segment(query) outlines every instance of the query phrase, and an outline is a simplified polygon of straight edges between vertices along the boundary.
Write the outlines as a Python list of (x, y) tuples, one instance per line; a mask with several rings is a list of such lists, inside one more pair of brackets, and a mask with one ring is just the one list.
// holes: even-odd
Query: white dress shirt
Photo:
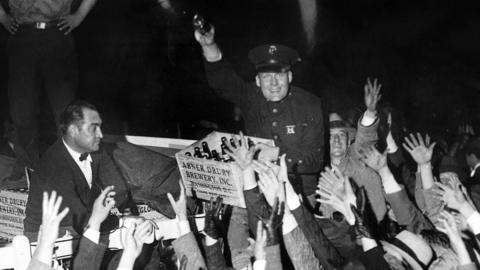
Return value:
[(480, 163), (477, 163), (471, 171), (470, 173), (470, 177), (473, 177), (475, 175), (476, 169), (480, 167)]
[(83, 153), (79, 153), (72, 149), (67, 145), (63, 139), (62, 140), (67, 150), (81, 170), (90, 188), (91, 188), (92, 184), (92, 170), (91, 165), (92, 159), (90, 153), (87, 157), (87, 158), (82, 161), (80, 161), (80, 157)]

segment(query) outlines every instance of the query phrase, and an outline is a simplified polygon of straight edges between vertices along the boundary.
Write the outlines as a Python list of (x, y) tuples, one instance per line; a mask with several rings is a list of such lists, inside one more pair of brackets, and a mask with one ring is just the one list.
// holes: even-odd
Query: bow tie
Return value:
[(82, 161), (86, 160), (89, 155), (89, 153), (84, 153), (80, 155), (79, 160)]

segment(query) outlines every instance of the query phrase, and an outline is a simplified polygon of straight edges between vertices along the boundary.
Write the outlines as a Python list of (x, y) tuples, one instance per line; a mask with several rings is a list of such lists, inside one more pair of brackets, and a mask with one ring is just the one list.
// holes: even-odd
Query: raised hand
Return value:
[(269, 205), (273, 207), (275, 199), (278, 197), (281, 202), (285, 201), (285, 191), (283, 182), (279, 181), (279, 180), (275, 174), (273, 169), (267, 165), (265, 165), (269, 163), (265, 163), (258, 161), (254, 161), (253, 166), (254, 170), (258, 173), (259, 177), (258, 185), (266, 200)]
[(439, 220), (443, 226), (443, 228), (437, 228), (448, 235), (452, 248), (457, 255), (460, 263), (460, 265), (464, 265), (472, 262), (471, 261), (469, 254), (463, 241), (461, 235), (454, 218), (451, 214), (446, 211), (442, 211), (440, 214)]
[(143, 245), (141, 233), (144, 233), (138, 231), (137, 224), (133, 224), (133, 226), (130, 226), (127, 231), (125, 238), (124, 246), (124, 250), (122, 256), (122, 260), (124, 256), (127, 256), (133, 259), (133, 261), (139, 256), (142, 250)]
[(344, 200), (349, 204), (356, 205), (356, 197), (352, 190), (351, 185), (347, 176), (343, 175), (338, 168), (331, 169), (327, 167), (323, 173), (322, 171), (319, 181), (318, 188), (321, 190), (327, 190), (327, 192), (333, 193)]
[(458, 187), (453, 188), (449, 186), (436, 182), (432, 190), (435, 198), (444, 202), (448, 207), (456, 210), (459, 211), (464, 204), (467, 203), (467, 200), (461, 189), (457, 186)]
[(377, 78), (374, 79), (373, 84), (370, 80), (370, 78), (367, 78), (367, 82), (364, 87), (364, 92), (365, 104), (368, 112), (375, 113), (376, 113), (377, 107), (377, 103), (381, 100), (381, 96), (380, 92), (382, 85), (377, 83)]
[(372, 145), (373, 146), (361, 148), (358, 151), (360, 157), (367, 166), (378, 172), (382, 169), (386, 168), (387, 166), (387, 152), (381, 153)]
[(57, 197), (56, 191), (52, 191), (50, 196), (45, 192), (43, 193), (42, 210), (42, 224), (39, 232), (38, 239), (38, 246), (33, 256), (35, 259), (48, 265), (52, 263), (52, 251), (59, 232), (59, 227), (60, 223), (63, 219), (69, 212), (68, 206), (59, 213), (58, 214), (62, 201), (62, 197), (60, 196)]
[(218, 239), (219, 235), (218, 236), (218, 231), (217, 229), (220, 223), (220, 216), (224, 207), (222, 203), (223, 199), (221, 197), (217, 197), (216, 201), (214, 203), (214, 198), (212, 197), (210, 201), (210, 202), (205, 204), (205, 224), (204, 233), (213, 239)]
[(62, 196), (57, 196), (56, 191), (52, 191), (50, 197), (47, 192), (43, 192), (42, 211), (42, 222), (41, 229), (39, 235), (39, 243), (47, 245), (53, 245), (57, 238), (58, 238), (59, 226), (64, 217), (69, 213), (69, 207), (64, 208), (59, 214), (59, 210), (63, 200)]
[(353, 213), (355, 217), (354, 231), (357, 239), (359, 239), (363, 237), (373, 239), (371, 232), (367, 225), (365, 223), (363, 215), (357, 210), (357, 208), (352, 205), (351, 206), (351, 210)]
[(278, 159), (279, 151), (279, 147), (273, 146), (263, 143), (259, 143), (255, 144), (255, 152), (260, 151), (258, 155), (258, 160), (265, 162), (270, 162), (275, 161)]
[(258, 221), (257, 226), (256, 240), (255, 243), (254, 252), (255, 260), (265, 260), (266, 258), (266, 253), (265, 248), (267, 244), (267, 231), (263, 228), (262, 223), (262, 221)]
[(215, 44), (215, 39), (214, 41), (215, 33), (215, 29), (213, 25), (210, 25), (210, 30), (204, 34), (202, 35), (199, 31), (195, 31), (194, 34), (194, 36), (197, 41), (202, 47), (205, 46), (209, 46)]
[(142, 223), (138, 224), (135, 233), (135, 238), (143, 243), (147, 243), (149, 244), (153, 242), (154, 238), (155, 229), (159, 229), (157, 225), (154, 221), (150, 220), (144, 220)]
[(249, 148), (248, 143), (244, 136), (242, 132), (241, 131), (239, 135), (240, 137), (241, 145), (237, 146), (237, 147), (232, 149), (227, 146), (227, 153), (242, 170), (246, 170), (251, 168), (251, 166), (255, 152), (255, 148)]
[(279, 202), (278, 198), (276, 198), (269, 218), (267, 220), (263, 219), (261, 219), (263, 222), (267, 232), (267, 242), (266, 246), (270, 246), (275, 245), (279, 243), (278, 234), (278, 230), (277, 230), (281, 225), (283, 219), (284, 209), (284, 202)]
[(176, 201), (170, 193), (167, 193), (167, 196), (171, 205), (173, 209), (176, 214), (178, 221), (188, 221), (187, 216), (187, 204), (185, 192), (185, 187), (183, 184), (182, 179), (179, 179), (180, 193), (178, 200)]
[(428, 133), (425, 137), (425, 141), (422, 137), (418, 132), (416, 138), (414, 134), (410, 134), (409, 137), (405, 137), (405, 143), (402, 144), (403, 146), (412, 157), (418, 165), (422, 165), (430, 163), (432, 156), (434, 148), (436, 144), (435, 142), (431, 143)]
[(113, 190), (115, 186), (109, 186), (104, 189), (94, 202), (93, 207), (92, 213), (88, 223), (91, 228), (98, 231), (102, 222), (107, 218), (109, 214), (111, 209), (115, 206), (115, 202), (114, 197), (116, 193)]
[(0, 11), (0, 24), (2, 24), (5, 29), (11, 34), (14, 35), (16, 32), (19, 26), (18, 22), (11, 16), (1, 11), (3, 11), (4, 10)]
[(349, 179), (339, 172), (334, 171), (327, 168), (326, 172), (322, 172), (321, 177), (319, 181), (318, 188), (316, 192), (321, 196), (317, 201), (332, 206), (333, 209), (343, 214), (348, 222), (353, 226), (354, 218), (353, 214), (350, 209), (350, 205), (356, 205), (356, 197), (352, 189)]

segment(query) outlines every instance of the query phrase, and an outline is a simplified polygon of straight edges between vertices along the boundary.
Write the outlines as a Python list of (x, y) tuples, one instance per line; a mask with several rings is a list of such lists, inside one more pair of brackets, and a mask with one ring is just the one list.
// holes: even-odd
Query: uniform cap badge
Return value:
[(276, 53), (277, 49), (278, 48), (274, 45), (270, 45), (268, 51), (269, 54), (274, 55), (272, 54)]

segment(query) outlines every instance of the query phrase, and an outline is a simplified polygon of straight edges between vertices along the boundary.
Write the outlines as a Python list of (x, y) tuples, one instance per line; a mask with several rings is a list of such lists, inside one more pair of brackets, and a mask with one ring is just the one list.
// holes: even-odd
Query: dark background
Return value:
[[(228, 129), (233, 116), (232, 105), (217, 98), (205, 82), (200, 48), (193, 38), (191, 16), (198, 11), (216, 26), (217, 40), (228, 59), (233, 63), (237, 71), (247, 80), (253, 80), (254, 70), (247, 58), (249, 49), (266, 42), (283, 43), (298, 50), (304, 60), (294, 68), (294, 83), (322, 97), (326, 110), (347, 114), (349, 108), (362, 106), (363, 87), (366, 77), (378, 77), (382, 84), (383, 104), (393, 104), (411, 129), (444, 130), (466, 120), (478, 123), (480, 110), (476, 104), (480, 99), (479, 65), (480, 61), (480, 15), (478, 5), (473, 1), (451, 1), (323, 0), (317, 1), (318, 17), (316, 32), (317, 45), (309, 53), (302, 29), (298, 3), (292, 0), (236, 0), (171, 0), (176, 13), (165, 12), (154, 0), (98, 0), (97, 4), (82, 24), (73, 32), (79, 58), (80, 82), (78, 96), (95, 104), (102, 113), (105, 133), (118, 134), (125, 132), (137, 135), (192, 138), (198, 136), (194, 129), (202, 118), (216, 122), (224, 129)], [(0, 117), (8, 120), (7, 83), (7, 68), (5, 46), (8, 34), (2, 27), (0, 34)], [(54, 123), (45, 100), (42, 112), (50, 120), (40, 122), (43, 127), (51, 129)]]

